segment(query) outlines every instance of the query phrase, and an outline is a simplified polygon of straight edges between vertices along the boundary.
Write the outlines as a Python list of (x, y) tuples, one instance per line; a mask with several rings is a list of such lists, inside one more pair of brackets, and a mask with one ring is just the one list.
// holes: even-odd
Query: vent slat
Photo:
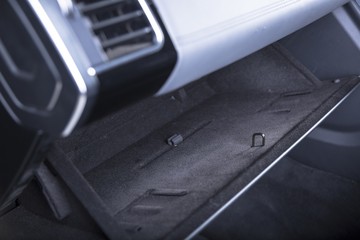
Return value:
[[(103, 55), (105, 60), (111, 60), (126, 55), (145, 50), (147, 48), (154, 47), (157, 43), (156, 32), (153, 27), (148, 18), (149, 13), (143, 11), (144, 0), (73, 0), (86, 22), (94, 37), (94, 41)], [(134, 54), (134, 56), (139, 56), (138, 54)], [(147, 54), (148, 50), (143, 53)]]
[(149, 27), (148, 27), (132, 32), (113, 38), (112, 39), (103, 41), (102, 44), (103, 48), (109, 48), (122, 43), (126, 42), (130, 40), (138, 38), (147, 34), (151, 32), (151, 28)]
[(79, 10), (84, 13), (87, 13), (100, 10), (103, 8), (111, 7), (112, 6), (116, 5), (125, 1), (126, 0), (102, 0), (97, 2), (84, 5), (79, 5)]
[(137, 11), (123, 15), (106, 20), (96, 23), (94, 23), (92, 27), (94, 31), (98, 31), (105, 28), (110, 27), (116, 24), (131, 20), (131, 19), (139, 17), (143, 15), (143, 12), (139, 10)]

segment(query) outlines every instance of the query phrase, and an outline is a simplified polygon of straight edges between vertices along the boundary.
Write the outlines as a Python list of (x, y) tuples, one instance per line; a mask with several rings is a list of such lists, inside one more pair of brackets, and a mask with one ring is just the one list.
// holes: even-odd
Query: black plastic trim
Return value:
[(145, 97), (153, 95), (161, 88), (173, 70), (178, 59), (177, 52), (161, 19), (154, 4), (150, 4), (151, 8), (161, 27), (165, 37), (164, 47), (160, 51), (148, 56), (120, 66), (112, 70), (102, 73), (97, 76), (99, 80), (100, 86), (99, 93), (96, 105), (90, 119), (95, 119), (104, 115), (114, 110), (132, 103)]

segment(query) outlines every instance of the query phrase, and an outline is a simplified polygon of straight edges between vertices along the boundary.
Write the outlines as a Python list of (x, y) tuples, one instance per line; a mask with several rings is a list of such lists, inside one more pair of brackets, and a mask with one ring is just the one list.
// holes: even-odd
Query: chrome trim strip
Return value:
[(53, 23), (50, 19), (39, 0), (28, 0), (29, 4), (37, 15), (48, 34), (58, 51), (65, 64), (76, 83), (77, 87), (79, 91), (79, 95), (76, 104), (76, 106), (73, 112), (72, 116), (64, 129), (62, 133), (62, 137), (68, 136), (73, 130), (80, 119), (85, 108), (87, 101), (87, 87), (85, 81), (69, 51), (55, 27)]
[(68, 17), (73, 15), (74, 13), (74, 5), (72, 1), (73, 0), (57, 0), (59, 6), (63, 15), (65, 16), (63, 17)]
[(300, 138), (289, 148), (283, 153), (272, 163), (256, 177), (239, 192), (209, 218), (189, 235), (189, 236), (185, 238), (185, 240), (189, 240), (193, 238), (203, 230), (217, 217), (223, 212), (231, 205), (242, 195), (251, 187), (264, 175), (273, 167), (287, 154), (298, 144), (308, 135), (322, 122), (342, 103), (358, 88), (359, 88), (360, 84), (358, 84), (345, 96), (326, 114), (312, 127)]
[(100, 64), (96, 66), (93, 66), (93, 69), (87, 69), (92, 73), (94, 68), (98, 74), (100, 73), (114, 68), (118, 66), (132, 61), (159, 51), (164, 45), (165, 38), (161, 28), (152, 11), (146, 1), (147, 0), (138, 0), (139, 3), (146, 16), (149, 21), (150, 25), (154, 32), (155, 36), (155, 43), (151, 46), (139, 50), (132, 53), (127, 54)]

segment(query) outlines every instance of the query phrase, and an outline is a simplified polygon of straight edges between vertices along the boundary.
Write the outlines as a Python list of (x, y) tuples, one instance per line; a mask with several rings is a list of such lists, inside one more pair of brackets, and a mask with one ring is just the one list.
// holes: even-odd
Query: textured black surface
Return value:
[[(86, 178), (109, 207), (119, 222), (134, 229), (142, 229), (133, 233), (133, 238), (157, 239), (163, 237), (186, 219), (185, 225), (191, 223), (188, 228), (175, 231), (168, 237), (181, 237), (192, 228), (199, 224), (230, 197), (225, 195), (222, 200), (216, 200), (214, 204), (209, 204), (209, 200), (236, 178), (242, 181), (233, 188), (233, 195), (258, 174), (318, 120), (347, 92), (356, 81), (349, 84), (345, 80), (337, 84), (330, 82), (320, 82), (305, 69), (277, 47), (269, 47), (176, 93), (157, 99), (153, 98), (126, 109), (81, 130), (72, 137), (61, 143), (65, 151), (84, 174)], [(261, 148), (251, 148), (251, 139), (254, 132), (260, 132), (266, 134), (266, 146)], [(176, 133), (181, 134), (185, 140), (176, 148), (166, 145), (166, 139)], [(190, 216), (205, 204), (214, 206), (193, 220)], [(304, 120), (306, 124), (299, 126), (297, 133), (283, 142), (279, 141)], [(271, 158), (262, 163), (264, 154), (270, 154)], [(273, 150), (276, 143), (282, 145)], [(308, 117), (316, 111), (320, 113)], [(331, 95), (333, 101), (327, 101)]]
[(280, 239), (360, 239), (360, 183), (334, 174), (316, 169), (300, 163), (290, 158), (286, 157), (275, 167), (226, 210), (201, 233), (202, 239), (245, 239)]
[(69, 159), (65, 155), (62, 150), (54, 146), (50, 152), (49, 151), (48, 158), (49, 162), (54, 169), (66, 184), (71, 191), (83, 206), (92, 218), (103, 231), (108, 238), (113, 240), (118, 239), (128, 240), (127, 235), (123, 228), (119, 226), (112, 216), (111, 212), (109, 212), (108, 208), (97, 194), (84, 178), (83, 176)]
[[(81, 129), (68, 138), (58, 142), (67, 156), (83, 174), (108, 207), (116, 220), (125, 227), (133, 239), (184, 238), (269, 165), (308, 130), (354, 87), (358, 80), (354, 78), (345, 79), (336, 84), (330, 81), (321, 82), (277, 46), (270, 46), (181, 90), (160, 98), (150, 98), (113, 114)], [(266, 146), (259, 148), (251, 148), (252, 134), (258, 132), (266, 134)], [(185, 140), (175, 148), (168, 145), (166, 139), (175, 134), (181, 134)], [(37, 211), (35, 206), (28, 211)]]

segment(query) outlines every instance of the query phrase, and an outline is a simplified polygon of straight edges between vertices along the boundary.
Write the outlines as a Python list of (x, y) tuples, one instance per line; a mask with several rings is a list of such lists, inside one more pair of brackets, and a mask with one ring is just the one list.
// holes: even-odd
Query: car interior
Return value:
[(0, 239), (192, 239), (197, 240), (238, 239), (360, 239), (360, 87), (360, 1), (338, 0), (221, 0), (5, 0), (0, 3)]

